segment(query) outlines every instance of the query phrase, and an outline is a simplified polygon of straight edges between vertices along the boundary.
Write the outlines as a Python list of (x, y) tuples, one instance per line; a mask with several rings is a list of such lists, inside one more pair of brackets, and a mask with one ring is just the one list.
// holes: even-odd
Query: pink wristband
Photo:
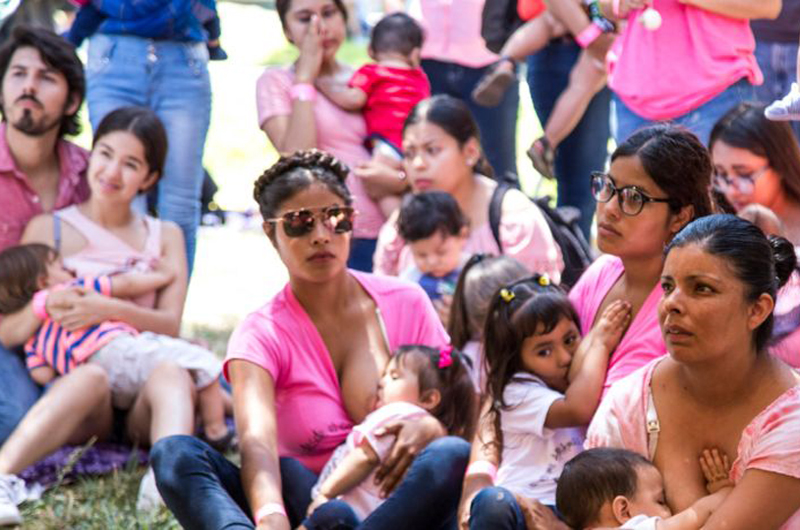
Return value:
[(468, 476), (480, 474), (488, 475), (492, 483), (495, 483), (497, 475), (497, 466), (488, 461), (482, 460), (471, 463), (467, 468), (465, 476)]
[(289, 93), (292, 100), (297, 100), (303, 102), (311, 102), (315, 101), (317, 92), (314, 86), (308, 83), (297, 83), (292, 86)]
[(583, 48), (586, 48), (600, 36), (603, 32), (601, 28), (595, 23), (591, 23), (575, 37), (576, 42)]
[(612, 0), (612, 14), (617, 18), (621, 18), (620, 11), (620, 0)]
[(263, 519), (264, 517), (275, 514), (279, 514), (286, 517), (287, 515), (283, 504), (271, 502), (273, 503), (267, 503), (257, 510), (254, 517), (254, 522), (258, 525), (259, 521)]
[(34, 294), (32, 301), (32, 309), (35, 315), (39, 318), (43, 320), (50, 318), (46, 308), (47, 298), (49, 294), (49, 289), (45, 289), (39, 291)]

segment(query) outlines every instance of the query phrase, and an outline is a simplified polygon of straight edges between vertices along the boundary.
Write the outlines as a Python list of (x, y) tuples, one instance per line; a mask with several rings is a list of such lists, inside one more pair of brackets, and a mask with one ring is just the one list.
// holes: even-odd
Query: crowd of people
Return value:
[[(69, 41), (46, 30), (20, 25), (0, 48), (0, 382), (0, 525), (18, 525), (25, 487), (19, 473), (65, 444), (114, 439), (151, 448), (135, 505), (141, 512), (167, 507), (184, 528), (330, 529), (706, 529), (800, 528), (800, 274), (800, 146), (790, 123), (795, 88), (777, 87), (778, 54), (796, 64), (800, 2), (712, 0), (509, 0), (517, 19), (495, 55), (480, 34), (489, 10), (484, 0), (421, 0), (406, 14), (401, 2), (374, 27), (368, 49), (372, 62), (355, 70), (336, 58), (346, 34), (348, 12), (342, 0), (275, 0), (286, 39), (298, 52), (294, 63), (267, 68), (256, 84), (257, 124), (281, 156), (253, 182), (264, 234), (288, 272), (287, 285), (240, 323), (228, 342), (226, 360), (178, 336), (196, 245), (203, 149), (210, 115), (209, 57), (222, 58), (215, 1), (199, 0), (146, 7), (122, 0), (82, 3), (68, 39), (90, 39), (86, 70)], [(574, 226), (519, 190), (516, 170), (517, 69), (524, 60), (535, 110), (546, 127), (528, 153), (535, 167), (558, 182), (558, 205), (571, 205), (582, 214)], [(597, 253), (577, 278), (566, 282), (575, 265), (567, 227), (594, 237)], [(94, 132), (90, 152), (70, 143), (85, 98)], [(763, 58), (749, 20), (779, 16), (759, 30), (773, 54)], [(766, 102), (757, 103), (755, 86), (773, 86)], [(793, 25), (793, 49), (780, 24)], [(148, 194), (158, 215), (145, 214)], [(224, 455), (238, 449), (240, 466)]]

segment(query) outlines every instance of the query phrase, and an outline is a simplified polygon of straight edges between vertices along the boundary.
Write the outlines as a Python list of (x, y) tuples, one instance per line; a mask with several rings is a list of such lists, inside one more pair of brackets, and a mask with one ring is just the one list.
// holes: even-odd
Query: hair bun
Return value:
[(792, 273), (796, 270), (797, 262), (797, 257), (794, 247), (790, 241), (782, 237), (773, 235), (768, 237), (769, 242), (771, 247), (775, 263), (775, 269), (779, 288), (783, 286), (788, 280)]

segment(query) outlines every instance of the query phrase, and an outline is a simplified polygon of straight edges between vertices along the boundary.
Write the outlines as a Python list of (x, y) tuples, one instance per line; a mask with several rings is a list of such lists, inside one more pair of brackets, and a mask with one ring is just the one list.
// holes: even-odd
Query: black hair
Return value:
[(470, 341), (482, 335), (485, 321), (493, 295), (503, 286), (530, 275), (527, 268), (515, 259), (505, 256), (494, 256), (483, 254), (475, 254), (466, 263), (460, 272), (453, 296), (447, 332), (453, 345), (460, 350)]
[(407, 14), (398, 12), (384, 16), (373, 28), (371, 33), (370, 48), (374, 54), (387, 53), (398, 53), (407, 57), (416, 49), (421, 48), (424, 38), (422, 28), (419, 23)]
[(769, 120), (764, 114), (765, 105), (752, 102), (743, 102), (729, 110), (714, 126), (710, 134), (709, 149), (711, 150), (717, 141), (721, 141), (733, 147), (747, 150), (756, 155), (767, 159), (771, 168), (780, 176), (781, 185), (786, 194), (795, 201), (800, 201), (800, 147), (788, 122)]
[[(286, 25), (286, 17), (290, 8), (291, 8), (292, 0), (275, 0), (275, 7), (282, 25), (285, 29)], [(345, 22), (347, 21), (348, 13), (346, 8), (342, 0), (333, 0), (333, 3), (341, 14)]]
[(493, 420), (497, 443), (502, 439), (500, 427), (500, 412), (516, 405), (505, 403), (503, 394), (506, 387), (514, 378), (517, 373), (525, 371), (521, 356), (522, 347), (526, 338), (539, 334), (550, 333), (563, 319), (572, 320), (580, 330), (579, 318), (566, 293), (561, 287), (550, 282), (549, 278), (544, 275), (536, 274), (531, 277), (508, 284), (495, 293), (490, 303), (485, 323), (483, 339), (487, 377), (487, 388), (491, 401), (488, 419)]
[[(474, 138), (480, 146), (480, 131), (468, 107), (464, 101), (445, 94), (441, 94), (421, 101), (413, 108), (404, 122), (403, 132), (409, 127), (425, 120), (439, 127), (456, 140), (459, 146), (463, 147), (469, 140)], [(481, 151), (481, 155), (474, 167), (474, 171), (489, 177), (494, 175), (493, 169)]]
[(254, 198), (258, 204), (262, 216), (265, 221), (275, 217), (282, 203), (304, 189), (317, 182), (322, 184), (341, 199), (347, 205), (352, 204), (352, 197), (345, 183), (349, 170), (347, 166), (332, 155), (316, 149), (300, 150), (288, 156), (283, 156), (257, 179), (254, 185)]
[(40, 288), (40, 280), (47, 277), (47, 265), (58, 257), (58, 253), (52, 248), (43, 244), (33, 243), (8, 247), (0, 253), (0, 315), (11, 314), (23, 308)]
[[(695, 244), (711, 255), (724, 259), (735, 275), (745, 286), (747, 301), (754, 302), (763, 294), (768, 294), (775, 300), (778, 289), (785, 284), (796, 267), (797, 261), (793, 245), (787, 239), (777, 236), (767, 237), (758, 227), (746, 220), (730, 214), (716, 214), (695, 220), (682, 229), (673, 239), (664, 251), (666, 255), (673, 249)], [(754, 341), (756, 352), (762, 352), (769, 342), (772, 332), (774, 318), (772, 314), (755, 330)]]
[[(70, 135), (77, 135), (81, 130), (78, 113), (86, 94), (86, 84), (83, 66), (76, 53), (75, 47), (66, 40), (47, 29), (25, 25), (19, 25), (14, 28), (9, 39), (0, 48), (0, 79), (4, 79), (13, 56), (18, 49), (28, 47), (36, 49), (39, 53), (43, 62), (48, 66), (58, 71), (65, 77), (68, 88), (68, 102), (77, 98), (78, 106), (73, 113), (62, 118), (59, 130), (59, 136)], [(6, 118), (1, 105), (0, 112)]]
[(444, 236), (458, 236), (469, 223), (456, 201), (449, 193), (440, 191), (427, 191), (405, 196), (398, 215), (397, 226), (399, 235), (407, 242), (414, 242), (429, 238), (438, 233)]
[(638, 485), (637, 470), (645, 466), (654, 467), (652, 463), (640, 454), (625, 449), (607, 448), (593, 448), (580, 453), (566, 463), (557, 482), (556, 499), (557, 508), (570, 528), (583, 529), (597, 523), (603, 505), (614, 500), (619, 495), (630, 499), (635, 495)]
[[(467, 358), (459, 350), (449, 347), (438, 350), (427, 346), (417, 345), (407, 345), (399, 348), (394, 355), (396, 362), (405, 366), (411, 359), (418, 377), (420, 396), (431, 390), (439, 390), (441, 397), (439, 404), (429, 412), (444, 425), (450, 435), (458, 436), (471, 441), (477, 414), (477, 399), (474, 387), (467, 365)], [(443, 355), (449, 355), (451, 363), (439, 368)]]
[(102, 137), (113, 132), (122, 131), (128, 132), (135, 136), (141, 143), (144, 149), (145, 160), (150, 172), (157, 172), (159, 179), (162, 176), (168, 147), (167, 135), (161, 120), (150, 108), (138, 106), (129, 106), (116, 109), (105, 116), (98, 126), (93, 138), (93, 148)]
[(671, 211), (677, 214), (683, 207), (691, 205), (693, 209), (693, 219), (713, 213), (710, 192), (711, 176), (714, 169), (708, 151), (695, 135), (683, 127), (670, 123), (657, 123), (638, 130), (618, 146), (611, 156), (611, 162), (621, 157), (637, 157), (647, 174), (666, 194), (670, 200), (669, 205)]

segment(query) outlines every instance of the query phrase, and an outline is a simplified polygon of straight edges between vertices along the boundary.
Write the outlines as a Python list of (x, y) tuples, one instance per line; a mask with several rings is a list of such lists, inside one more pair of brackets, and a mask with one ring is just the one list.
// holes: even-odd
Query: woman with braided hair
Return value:
[[(445, 345), (448, 339), (428, 298), (418, 285), (350, 270), (346, 266), (355, 215), (350, 193), (344, 183), (349, 169), (331, 155), (314, 149), (283, 157), (256, 181), (254, 195), (264, 219), (263, 230), (288, 270), (289, 282), (281, 292), (240, 324), (229, 342), (225, 373), (233, 387), (234, 407), (242, 457), (241, 470), (202, 442), (186, 436), (168, 437), (155, 446), (151, 454), (160, 492), (180, 523), (187, 528), (257, 527), (275, 529), (295, 528), (304, 517), (318, 473), (334, 450), (374, 407), (380, 375), (394, 350), (403, 344)], [(385, 427), (386, 434), (398, 436), (378, 475), (384, 493), (391, 497), (362, 523), (359, 528), (441, 528), (454, 517), (469, 448), (464, 439), (442, 437), (425, 447), (431, 440), (445, 434), (442, 425), (428, 415), (414, 422), (396, 422)], [(410, 464), (406, 477), (392, 493)]]

